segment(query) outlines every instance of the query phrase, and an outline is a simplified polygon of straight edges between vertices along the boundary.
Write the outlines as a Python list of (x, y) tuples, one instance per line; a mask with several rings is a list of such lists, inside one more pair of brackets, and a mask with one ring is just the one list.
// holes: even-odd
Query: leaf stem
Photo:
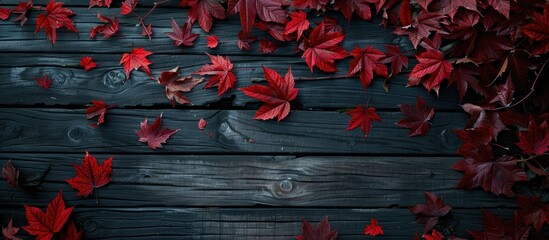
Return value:
[(531, 156), (525, 159), (517, 160), (517, 162), (526, 162), (533, 159), (537, 157), (537, 155), (531, 155)]

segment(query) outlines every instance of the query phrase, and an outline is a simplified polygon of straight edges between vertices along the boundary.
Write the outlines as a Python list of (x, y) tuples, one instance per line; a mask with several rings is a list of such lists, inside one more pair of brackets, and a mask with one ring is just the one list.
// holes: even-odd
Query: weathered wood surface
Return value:
[[(141, 71), (133, 71), (129, 80), (126, 81), (123, 69), (119, 64), (120, 55), (108, 54), (91, 54), (99, 67), (88, 72), (78, 67), (82, 54), (14, 54), (0, 53), (0, 92), (2, 105), (25, 105), (44, 104), (49, 105), (86, 104), (95, 99), (100, 99), (109, 104), (116, 104), (120, 106), (158, 106), (171, 107), (162, 87)], [(365, 104), (370, 96), (370, 105), (379, 109), (397, 109), (400, 103), (414, 104), (417, 96), (421, 96), (438, 111), (443, 110), (460, 110), (457, 94), (455, 87), (448, 89), (443, 87), (439, 98), (434, 92), (427, 93), (423, 87), (406, 87), (407, 75), (402, 73), (393, 80), (388, 93), (383, 88), (383, 79), (377, 77), (366, 91), (357, 77), (346, 78), (344, 73), (332, 79), (314, 80), (298, 80), (296, 86), (300, 90), (295, 103), (301, 109), (335, 109), (352, 108), (358, 104)], [(196, 107), (214, 105), (225, 98), (226, 105), (240, 107), (258, 102), (254, 99), (246, 96), (237, 89), (263, 80), (262, 65), (276, 70), (283, 75), (291, 65), (294, 77), (309, 78), (324, 77), (328, 75), (315, 70), (312, 74), (302, 59), (286, 57), (271, 57), (235, 56), (230, 58), (235, 66), (234, 70), (238, 80), (235, 89), (220, 97), (217, 96), (217, 89), (202, 89), (203, 84), (186, 94)], [(209, 58), (205, 55), (151, 55), (153, 76), (158, 77), (162, 71), (166, 71), (180, 65), (181, 75), (190, 75), (209, 62)], [(35, 77), (51, 76), (55, 80), (49, 91), (37, 86)], [(350, 59), (336, 65), (346, 73)], [(416, 62), (412, 61), (411, 66)]]
[[(121, 152), (132, 153), (139, 152), (158, 153), (162, 152), (181, 153), (285, 153), (317, 153), (390, 154), (453, 155), (461, 142), (451, 130), (462, 128), (468, 116), (462, 113), (438, 113), (432, 123), (430, 131), (426, 136), (415, 138), (406, 137), (410, 129), (399, 128), (394, 123), (403, 117), (401, 112), (379, 112), (383, 122), (374, 122), (374, 127), (366, 139), (360, 130), (345, 131), (350, 117), (342, 112), (293, 111), (283, 122), (251, 120), (256, 111), (244, 110), (145, 110), (114, 109), (109, 111), (105, 125), (94, 128), (88, 125), (94, 121), (85, 119), (85, 110), (57, 109), (36, 109), (6, 108), (0, 110), (0, 141), (0, 152), (75, 152), (80, 153), (86, 150), (93, 152)], [(149, 125), (163, 111), (163, 127), (183, 129), (170, 138), (164, 148), (156, 151), (149, 149), (146, 144), (138, 142), (135, 132), (145, 117), (151, 118)], [(207, 120), (209, 124), (204, 131), (198, 129), (197, 123), (200, 118)], [(207, 135), (212, 132), (212, 137)]]
[[(293, 239), (301, 233), (301, 219), (307, 219), (316, 224), (325, 216), (329, 217), (332, 228), (338, 230), (340, 240), (346, 240), (367, 239), (362, 232), (365, 225), (369, 223), (372, 217), (376, 218), (383, 227), (385, 234), (382, 239), (411, 240), (417, 232), (422, 232), (423, 226), (414, 221), (414, 217), (408, 209), (336, 209), (314, 208), (306, 209), (284, 208), (175, 208), (80, 208), (76, 207), (73, 216), (77, 223), (84, 229), (87, 239), (201, 239), (205, 240), (224, 239), (263, 239), (284, 240)], [(482, 213), (480, 209), (454, 209), (453, 214), (456, 220), (452, 225), (457, 227), (457, 236), (469, 237), (465, 230), (482, 230)], [(10, 209), (5, 212), (4, 219), (15, 215), (15, 223), (25, 225), (23, 212)], [(491, 211), (500, 216), (510, 216), (513, 211), (505, 209)]]
[[(363, 157), (317, 156), (296, 157), (292, 156), (244, 156), (234, 155), (226, 156), (150, 155), (114, 155), (112, 182), (99, 190), (99, 207), (181, 206), (254, 206), (259, 205), (305, 207), (409, 207), (425, 201), (424, 191), (429, 191), (445, 198), (445, 202), (455, 208), (500, 207), (516, 207), (516, 200), (504, 197), (495, 197), (491, 194), (480, 190), (458, 190), (454, 188), (463, 174), (451, 169), (451, 165), (461, 158), (455, 157)], [(51, 169), (43, 184), (45, 192), (33, 197), (19, 191), (15, 191), (6, 184), (0, 184), (0, 201), (7, 206), (16, 207), (25, 204), (44, 206), (62, 189), (66, 200), (70, 205), (95, 207), (96, 203), (94, 197), (84, 198), (76, 197), (75, 191), (64, 181), (75, 176), (71, 163), (80, 163), (85, 154), (0, 154), (0, 159), (10, 159), (22, 172), (35, 173), (43, 171), (50, 163)], [(101, 161), (111, 155), (100, 154), (95, 156)]]

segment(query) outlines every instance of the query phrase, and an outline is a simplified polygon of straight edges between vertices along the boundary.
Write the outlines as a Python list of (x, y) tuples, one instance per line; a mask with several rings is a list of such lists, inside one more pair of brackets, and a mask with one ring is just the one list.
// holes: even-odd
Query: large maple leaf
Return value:
[(153, 54), (153, 53), (145, 50), (144, 48), (133, 48), (131, 53), (124, 53), (121, 59), (119, 64), (124, 64), (124, 68), (126, 75), (126, 79), (129, 79), (131, 71), (141, 68), (153, 79), (154, 79), (150, 70), (149, 65), (152, 63), (146, 57)]
[(312, 226), (307, 220), (303, 219), (302, 224), (302, 231), (301, 235), (297, 236), (297, 240), (335, 240), (338, 234), (337, 230), (331, 230), (330, 224), (328, 218), (329, 217), (325, 217), (318, 225), (317, 227)]
[(13, 220), (12, 218), (6, 227), (3, 227), (2, 225), (2, 234), (4, 238), (4, 240), (23, 240), (14, 236), (17, 234), (20, 228), (16, 227), (13, 227)]
[(345, 36), (344, 32), (337, 31), (333, 32), (328, 29), (325, 22), (323, 21), (313, 29), (308, 38), (304, 42), (304, 52), (302, 56), (312, 72), (314, 66), (316, 66), (321, 70), (327, 72), (336, 72), (335, 63), (334, 61), (345, 58), (349, 55), (347, 53), (341, 46), (337, 45), (344, 40)]
[(92, 194), (94, 190), (102, 187), (107, 184), (111, 181), (112, 167), (112, 162), (113, 156), (105, 160), (104, 160), (102, 164), (98, 164), (97, 159), (86, 151), (86, 154), (81, 165), (72, 164), (76, 171), (76, 177), (65, 180), (75, 189), (78, 190), (77, 196), (87, 197)]
[(207, 64), (200, 69), (193, 73), (203, 76), (208, 75), (212, 75), (206, 84), (204, 88), (218, 87), (218, 97), (225, 93), (228, 89), (232, 89), (237, 81), (236, 77), (232, 71), (233, 65), (227, 55), (224, 59), (222, 56), (217, 56), (211, 55), (207, 53), (212, 63), (213, 64)]
[(528, 131), (519, 132), (519, 142), (515, 144), (522, 149), (525, 154), (530, 154), (541, 155), (549, 151), (549, 128), (545, 121), (538, 125), (538, 123), (533, 119), (531, 119), (528, 127)]
[(534, 40), (539, 42), (537, 47), (534, 49), (533, 54), (537, 54), (540, 55), (549, 52), (549, 3), (545, 4), (543, 15), (538, 13), (534, 16), (532, 22), (521, 27), (521, 29), (525, 35)]
[(104, 24), (97, 26), (92, 28), (90, 32), (90, 38), (95, 38), (96, 34), (99, 33), (103, 35), (103, 39), (109, 38), (110, 37), (117, 33), (119, 29), (119, 22), (115, 15), (114, 19), (99, 14), (98, 13), (97, 18), (103, 22)]
[(160, 114), (152, 125), (147, 125), (148, 118), (145, 118), (144, 121), (140, 123), (140, 130), (137, 130), (136, 133), (138, 136), (140, 142), (146, 142), (151, 149), (162, 148), (162, 143), (166, 143), (167, 139), (179, 131), (180, 129), (173, 130), (168, 128), (162, 128), (162, 114)]
[(384, 235), (384, 233), (382, 227), (378, 225), (378, 221), (374, 218), (372, 218), (371, 221), (371, 223), (364, 228), (363, 232), (365, 235), (369, 235), (373, 237), (377, 236), (378, 235)]
[(65, 208), (65, 203), (62, 196), (62, 192), (59, 192), (57, 196), (49, 203), (47, 209), (45, 213), (40, 209), (36, 207), (32, 206), (25, 205), (25, 214), (29, 225), (22, 228), (31, 235), (36, 236), (36, 239), (41, 240), (48, 240), (52, 238), (54, 234), (59, 232), (64, 226), (73, 210), (74, 207)]
[(291, 20), (286, 24), (284, 31), (284, 35), (289, 35), (295, 32), (297, 32), (297, 38), (298, 42), (300, 40), (303, 33), (303, 32), (309, 28), (310, 24), (309, 20), (307, 19), (307, 15), (304, 11), (299, 10), (292, 12), (290, 15)]
[(364, 49), (358, 47), (354, 49), (349, 53), (354, 58), (350, 63), (350, 67), (347, 75), (351, 76), (360, 72), (359, 77), (364, 88), (366, 88), (370, 85), (375, 73), (377, 75), (388, 79), (388, 67), (379, 61), (384, 58), (385, 54), (372, 46), (369, 46)]
[(171, 32), (165, 33), (173, 40), (173, 44), (177, 46), (193, 46), (193, 42), (199, 35), (200, 34), (192, 33), (192, 23), (189, 21), (185, 22), (183, 26), (181, 27), (178, 25), (176, 21), (172, 18), (171, 24), (173, 33)]
[(464, 175), (458, 184), (458, 188), (465, 188), (470, 189), (478, 187), (482, 187), (486, 191), (490, 191), (496, 195), (503, 194), (509, 197), (513, 197), (515, 194), (512, 190), (513, 184), (518, 181), (527, 181), (528, 178), (523, 168), (517, 166), (517, 159), (510, 156), (502, 156), (498, 158), (494, 158), (492, 151), (488, 146), (483, 148), (479, 148), (477, 152), (468, 152), (466, 158), (454, 164), (452, 168), (459, 171), (464, 171)]
[(391, 63), (391, 72), (390, 76), (393, 77), (397, 75), (401, 72), (402, 68), (404, 67), (408, 68), (408, 57), (401, 52), (400, 48), (396, 45), (385, 45), (385, 47), (388, 51), (385, 53), (385, 57), (379, 61), (382, 63)]
[(417, 97), (417, 101), (415, 106), (406, 104), (399, 105), (401, 112), (405, 114), (406, 118), (402, 119), (395, 124), (398, 126), (406, 128), (411, 128), (409, 135), (409, 137), (414, 136), (420, 135), (424, 135), (428, 132), (429, 128), (429, 120), (434, 117), (434, 108), (426, 106), (426, 101), (418, 96)]
[(483, 211), (484, 232), (468, 230), (468, 233), (472, 236), (474, 240), (497, 240), (501, 239), (510, 240), (524, 240), (528, 239), (530, 227), (525, 227), (520, 221), (520, 217), (515, 213), (512, 219), (509, 223), (505, 223), (499, 218), (496, 215), (485, 209)]
[(542, 229), (544, 223), (549, 223), (549, 203), (544, 203), (539, 196), (533, 196), (531, 197), (519, 195), (517, 199), (518, 204), (521, 209), (518, 212), (518, 214), (526, 225), (532, 224), (538, 232)]
[[(422, 83), (428, 91), (433, 90), (438, 94), (441, 82), (445, 79), (449, 79), (453, 70), (452, 64), (444, 59), (444, 55), (440, 51), (436, 50), (429, 50), (416, 56), (419, 62), (413, 69), (410, 74), (407, 86), (413, 86)], [(429, 77), (425, 76), (429, 75)]]
[(440, 217), (447, 215), (452, 208), (448, 205), (444, 205), (444, 200), (440, 197), (436, 197), (433, 193), (429, 192), (424, 192), (427, 200), (426, 204), (418, 204), (411, 208), (410, 207), (410, 211), (416, 215), (416, 220), (418, 223), (425, 224), (424, 233), (430, 231), (438, 222)]
[(340, 11), (348, 22), (350, 22), (354, 11), (362, 20), (371, 20), (372, 15), (371, 10), (369, 4), (376, 0), (336, 0), (333, 4), (334, 9)]
[(50, 0), (46, 7), (46, 13), (41, 14), (37, 16), (36, 31), (34, 32), (39, 32), (43, 29), (45, 32), (48, 39), (52, 42), (52, 46), (56, 44), (57, 38), (57, 29), (64, 27), (73, 32), (78, 32), (74, 25), (74, 23), (69, 17), (75, 15), (70, 9), (62, 7), (64, 3), (60, 2), (55, 2), (54, 0)]
[(290, 101), (294, 100), (298, 94), (298, 90), (295, 86), (294, 80), (290, 67), (283, 79), (275, 70), (269, 68), (263, 67), (264, 76), (268, 83), (268, 86), (254, 84), (245, 88), (238, 89), (242, 91), (247, 95), (266, 103), (256, 112), (255, 119), (266, 120), (272, 119), (276, 117), (280, 121), (286, 117), (289, 113), (291, 108)]
[(232, 15), (238, 12), (240, 13), (240, 19), (243, 31), (247, 33), (251, 32), (253, 26), (255, 21), (256, 16), (257, 16), (264, 21), (270, 22), (285, 23), (287, 15), (282, 6), (282, 2), (277, 0), (228, 0), (228, 15)]
[(351, 116), (348, 126), (346, 130), (349, 131), (359, 127), (359, 125), (366, 139), (371, 129), (372, 125), (372, 121), (382, 122), (380, 116), (376, 113), (376, 109), (371, 107), (367, 108), (361, 105), (359, 105), (347, 113), (347, 115)]
[(221, 4), (220, 0), (182, 0), (179, 6), (186, 7), (190, 7), (188, 13), (188, 17), (191, 23), (193, 23), (197, 20), (202, 29), (206, 32), (209, 32), (213, 23), (213, 17), (220, 19), (226, 19), (225, 10)]
[(181, 77), (179, 71), (179, 67), (161, 73), (161, 75), (158, 79), (159, 84), (165, 86), (165, 90), (166, 96), (170, 101), (173, 107), (175, 106), (175, 102), (182, 104), (191, 104), (190, 100), (183, 94), (192, 90), (195, 86), (204, 81), (203, 77), (199, 79), (191, 76)]

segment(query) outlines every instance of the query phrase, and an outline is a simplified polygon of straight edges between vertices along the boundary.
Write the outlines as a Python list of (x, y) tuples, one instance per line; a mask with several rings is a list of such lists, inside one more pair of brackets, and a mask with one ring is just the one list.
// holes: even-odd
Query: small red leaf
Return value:
[(148, 118), (145, 118), (143, 122), (141, 122), (140, 126), (140, 130), (136, 131), (140, 142), (146, 142), (151, 149), (162, 148), (162, 143), (166, 143), (167, 139), (168, 139), (173, 135), (179, 131), (180, 129), (173, 130), (168, 128), (162, 128), (162, 114), (160, 114), (152, 125), (147, 125)]
[(183, 26), (181, 27), (180, 28), (176, 21), (172, 18), (171, 27), (172, 25), (172, 32), (165, 33), (173, 40), (173, 44), (177, 46), (193, 46), (193, 41), (197, 38), (199, 34), (192, 33), (192, 25), (190, 21), (185, 22)]
[(152, 24), (147, 24), (149, 25), (144, 24), (140, 25), (142, 26), (142, 31), (141, 35), (144, 36), (148, 37), (149, 41), (151, 41), (152, 37)]
[(324, 21), (313, 29), (308, 38), (304, 42), (304, 52), (302, 56), (312, 72), (314, 66), (316, 66), (321, 70), (327, 72), (336, 72), (335, 63), (334, 61), (345, 58), (349, 55), (347, 53), (341, 46), (337, 45), (344, 40), (345, 36), (343, 32), (337, 31), (333, 32), (327, 27)]
[(90, 32), (90, 38), (94, 39), (97, 33), (99, 33), (103, 35), (103, 39), (109, 38), (110, 37), (117, 33), (119, 29), (119, 22), (116, 17), (115, 15), (114, 20), (108, 17), (99, 14), (98, 13), (97, 18), (101, 20), (104, 24), (92, 28)]
[(97, 65), (96, 64), (93, 60), (92, 57), (86, 56), (87, 57), (82, 57), (80, 62), (80, 66), (84, 68), (87, 71), (92, 70), (90, 69), (96, 68)]
[(412, 128), (408, 136), (410, 137), (420, 135), (424, 135), (428, 132), (429, 128), (429, 120), (433, 118), (434, 114), (434, 108), (427, 106), (425, 100), (417, 96), (417, 101), (415, 106), (405, 104), (399, 105), (401, 112), (405, 114), (406, 118), (402, 119), (395, 124), (398, 126), (406, 128)]
[(61, 190), (58, 195), (49, 203), (47, 209), (45, 213), (37, 207), (25, 205), (25, 214), (29, 225), (22, 228), (31, 235), (36, 236), (36, 239), (41, 239), (48, 240), (52, 238), (53, 234), (58, 233), (64, 226), (73, 210), (74, 207), (65, 208), (65, 203), (62, 196)]
[(205, 32), (209, 32), (213, 23), (213, 17), (220, 19), (225, 19), (225, 10), (220, 1), (216, 0), (182, 0), (179, 6), (186, 7), (190, 7), (188, 13), (188, 17), (192, 24), (197, 20), (198, 20), (200, 26)]
[(349, 122), (348, 128), (345, 130), (349, 131), (354, 129), (360, 126), (365, 138), (367, 137), (371, 129), (372, 125), (372, 121), (381, 122), (381, 119), (377, 113), (375, 108), (366, 108), (359, 104), (356, 108), (346, 113), (351, 116), (351, 120)]
[(290, 14), (291, 20), (287, 23), (284, 31), (284, 35), (289, 35), (296, 32), (297, 34), (297, 38), (298, 42), (300, 40), (303, 33), (303, 32), (309, 28), (310, 23), (307, 18), (307, 14), (304, 11), (298, 10), (293, 12)]
[(89, 3), (89, 8), (91, 8), (95, 6), (102, 7), (106, 7), (110, 8), (111, 3), (112, 5), (112, 0), (90, 0)]
[(45, 88), (47, 90), (49, 90), (50, 87), (53, 82), (53, 81), (48, 75), (44, 75), (42, 78), (38, 77), (36, 77), (36, 80), (38, 84), (38, 86)]
[(385, 57), (384, 53), (377, 49), (373, 48), (373, 46), (369, 46), (364, 49), (358, 47), (351, 51), (350, 55), (354, 57), (350, 63), (350, 67), (347, 75), (351, 76), (360, 72), (359, 76), (362, 84), (365, 89), (370, 85), (375, 73), (377, 75), (388, 79), (388, 69), (386, 65), (379, 62), (384, 57)]
[(98, 164), (97, 159), (86, 151), (86, 154), (83, 161), (81, 165), (72, 164), (76, 171), (76, 177), (65, 180), (75, 189), (78, 190), (77, 196), (87, 197), (92, 194), (94, 190), (102, 187), (107, 184), (111, 181), (112, 167), (112, 162), (113, 156), (103, 161), (102, 164)]
[(124, 53), (121, 59), (119, 65), (124, 64), (124, 68), (126, 75), (126, 79), (129, 79), (131, 71), (141, 68), (153, 79), (154, 79), (148, 65), (152, 64), (146, 57), (154, 53), (147, 51), (143, 48), (133, 48), (131, 53)]
[(433, 229), (431, 234), (427, 233), (423, 234), (423, 238), (426, 240), (444, 240), (445, 238), (443, 234), (434, 229)]
[(402, 68), (404, 67), (408, 68), (408, 57), (401, 52), (399, 47), (395, 45), (385, 45), (385, 48), (389, 51), (385, 53), (385, 58), (384, 58), (379, 62), (384, 63), (391, 63), (391, 72), (390, 76), (393, 77), (397, 75), (401, 72)]
[(236, 76), (232, 73), (233, 65), (229, 59), (228, 56), (224, 58), (221, 56), (214, 56), (207, 53), (212, 63), (213, 64), (207, 64), (199, 70), (194, 73), (202, 76), (207, 75), (212, 75), (206, 84), (204, 88), (208, 88), (218, 86), (218, 97), (225, 93), (228, 89), (232, 89), (237, 81)]
[(17, 171), (17, 168), (11, 164), (11, 160), (8, 160), (7, 164), (3, 166), (2, 171), (2, 176), (11, 187), (16, 188), (19, 186), (19, 175), (20, 173), (18, 169)]
[(0, 6), (0, 19), (3, 20), (8, 20), (10, 16), (12, 10), (8, 8), (1, 8)]
[(279, 46), (273, 42), (265, 39), (264, 39), (260, 41), (260, 51), (267, 54), (273, 53)]
[(215, 35), (211, 36), (207, 36), (207, 47), (213, 49), (217, 47), (219, 42), (218, 41), (218, 37)]
[(200, 130), (204, 130), (207, 124), (207, 121), (202, 118), (198, 121), (198, 127)]
[(545, 223), (549, 223), (549, 203), (544, 203), (539, 196), (535, 196), (531, 197), (519, 195), (517, 199), (518, 204), (521, 209), (518, 211), (518, 215), (521, 217), (523, 222), (527, 225), (533, 225), (538, 233), (542, 228)]
[(92, 103), (93, 105), (87, 108), (86, 113), (86, 117), (87, 119), (91, 119), (97, 116), (99, 116), (97, 123), (89, 124), (93, 127), (96, 127), (101, 124), (104, 123), (105, 119), (105, 115), (107, 112), (108, 108), (113, 107), (113, 106), (106, 107), (108, 106), (101, 100), (93, 100)]
[(37, 19), (36, 28), (35, 32), (45, 31), (47, 38), (51, 40), (52, 46), (55, 45), (57, 38), (57, 29), (64, 27), (70, 31), (77, 32), (77, 30), (74, 25), (74, 23), (69, 17), (75, 15), (70, 9), (62, 7), (64, 3), (60, 2), (55, 3), (55, 0), (50, 0), (46, 7), (46, 13), (38, 15)]
[(337, 230), (331, 230), (330, 224), (327, 216), (319, 223), (318, 227), (313, 227), (307, 220), (303, 219), (302, 224), (302, 231), (301, 235), (297, 236), (297, 240), (335, 240), (338, 234)]
[(256, 41), (257, 39), (257, 37), (251, 36), (247, 33), (243, 31), (240, 31), (238, 34), (238, 40), (237, 44), (240, 50), (250, 50), (252, 49), (250, 44)]
[[(436, 50), (429, 50), (416, 56), (419, 62), (413, 69), (410, 74), (408, 82), (408, 86), (418, 85), (419, 83), (423, 83), (424, 86), (429, 92), (432, 88), (438, 94), (441, 82), (445, 79), (449, 79), (451, 75), (453, 68), (452, 64), (444, 59), (443, 55), (440, 51)], [(425, 76), (430, 75), (429, 78)]]
[(66, 231), (61, 233), (60, 238), (60, 239), (65, 240), (80, 240), (83, 238), (84, 232), (82, 231), (78, 231), (73, 221), (70, 221), (66, 230)]
[(3, 227), (2, 225), (2, 234), (4, 238), (4, 240), (22, 240), (19, 238), (15, 237), (15, 234), (17, 234), (20, 228), (16, 227), (13, 227), (13, 220), (12, 218), (6, 227)]
[(27, 15), (28, 15), (28, 11), (32, 9), (33, 5), (33, 0), (29, 0), (26, 2), (19, 2), (18, 6), (17, 6), (13, 9), (13, 13), (15, 14), (19, 14), (16, 19), (15, 21), (20, 21), (20, 26), (23, 26), (26, 22), (28, 20)]
[(549, 151), (549, 127), (547, 126), (547, 122), (544, 121), (543, 123), (538, 125), (534, 119), (531, 119), (528, 127), (528, 131), (519, 132), (519, 142), (515, 144), (522, 149), (525, 154), (529, 154), (542, 155)]
[(161, 73), (161, 75), (158, 79), (159, 84), (165, 86), (165, 90), (166, 96), (170, 101), (173, 107), (176, 101), (181, 104), (191, 104), (190, 100), (183, 94), (192, 90), (193, 88), (204, 80), (203, 78), (198, 79), (191, 76), (181, 77), (179, 73), (179, 67)]
[(257, 15), (263, 21), (271, 22), (284, 23), (286, 20), (287, 15), (282, 6), (282, 1), (260, 0), (228, 0), (228, 15), (232, 15), (238, 12), (240, 13), (240, 21), (242, 26), (242, 30), (246, 33), (250, 33), (254, 24), (255, 19)]
[(121, 14), (123, 15), (127, 15), (131, 13), (132, 13), (138, 2), (138, 0), (126, 0), (122, 3), (121, 10)]
[(410, 209), (411, 212), (416, 215), (416, 220), (418, 223), (425, 224), (424, 233), (430, 231), (438, 222), (440, 217), (447, 215), (452, 208), (448, 205), (444, 205), (444, 200), (440, 197), (436, 197), (433, 193), (429, 192), (424, 192), (427, 200), (427, 204), (418, 204), (411, 208)]
[(374, 218), (372, 218), (371, 221), (371, 223), (365, 227), (363, 231), (365, 235), (369, 235), (373, 237), (376, 236), (380, 235), (384, 235), (384, 233), (381, 226), (378, 225), (378, 221)]

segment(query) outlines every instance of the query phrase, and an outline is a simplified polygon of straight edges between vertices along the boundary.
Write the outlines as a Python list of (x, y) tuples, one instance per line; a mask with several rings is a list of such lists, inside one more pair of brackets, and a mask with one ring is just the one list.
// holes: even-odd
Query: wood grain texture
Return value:
[[(89, 32), (91, 28), (102, 23), (97, 18), (98, 12), (109, 17), (119, 14), (120, 10), (115, 8), (107, 9), (80, 7), (71, 8), (76, 15), (71, 18), (79, 32), (75, 33), (64, 30), (58, 31), (58, 41), (53, 49), (50, 42), (43, 33), (34, 34), (35, 26), (30, 22), (22, 28), (16, 22), (8, 21), (0, 22), (0, 51), (21, 52), (94, 53), (118, 53), (129, 52), (132, 47), (146, 47), (146, 49), (155, 53), (184, 54), (202, 54), (206, 52), (214, 54), (241, 55), (266, 55), (259, 51), (259, 42), (253, 44), (254, 51), (241, 51), (237, 46), (238, 39), (237, 35), (241, 28), (239, 19), (236, 15), (222, 21), (215, 21), (209, 34), (204, 32), (197, 24), (193, 24), (193, 32), (200, 34), (193, 47), (180, 47), (174, 46), (172, 40), (164, 33), (172, 31), (171, 24), (171, 17), (181, 24), (187, 19), (187, 10), (182, 8), (158, 8), (146, 21), (153, 24), (153, 42), (141, 35), (142, 29), (136, 25), (140, 21), (132, 15), (118, 17), (120, 24), (120, 32), (108, 39), (102, 39), (99, 35), (95, 40), (89, 38)], [(352, 22), (352, 31), (350, 31), (351, 25), (338, 13), (332, 14), (346, 30), (346, 39), (341, 45), (349, 51), (358, 46), (362, 47), (370, 45), (383, 49), (386, 44), (398, 45), (404, 50), (412, 50), (411, 44), (408, 39), (394, 34), (390, 29), (383, 29), (378, 22), (356, 21)], [(301, 54), (294, 54), (296, 47), (295, 42), (282, 44), (272, 55), (280, 55), (301, 57)], [(206, 46), (206, 35), (215, 35), (219, 36), (220, 46), (216, 49), (211, 49)], [(256, 29), (251, 33), (261, 39), (271, 37), (266, 33)], [(138, 14), (145, 15), (148, 9), (139, 9)], [(33, 13), (30, 18), (34, 19), (38, 13)], [(317, 18), (310, 21), (317, 22), (322, 18)]]
[[(101, 99), (107, 103), (122, 106), (158, 106), (171, 107), (162, 87), (141, 71), (133, 71), (129, 80), (125, 81), (125, 73), (119, 63), (121, 55), (111, 54), (91, 54), (99, 67), (88, 72), (78, 67), (82, 55), (74, 54), (10, 54), (2, 53), (0, 57), (0, 100), (0, 104), (5, 105), (21, 104), (26, 105), (42, 104), (49, 105), (84, 105), (95, 99)], [(352, 77), (346, 78), (344, 72), (333, 78), (313, 81), (297, 79), (298, 97), (294, 102), (301, 109), (317, 109), (352, 108), (359, 104), (365, 104), (370, 96), (370, 105), (382, 109), (398, 109), (398, 104), (414, 104), (418, 95), (422, 97), (437, 110), (460, 110), (457, 92), (454, 87), (449, 89), (443, 88), (439, 97), (433, 92), (429, 93), (422, 87), (406, 87), (408, 74), (400, 74), (394, 80), (388, 93), (383, 88), (383, 79), (377, 77), (368, 89), (363, 88), (358, 78)], [(272, 68), (285, 75), (290, 65), (295, 78), (326, 78), (330, 75), (317, 71), (311, 72), (302, 59), (287, 57), (274, 57), (232, 56), (231, 60), (235, 66), (234, 71), (238, 80), (235, 88), (219, 98), (216, 89), (203, 89), (204, 83), (186, 94), (197, 108), (217, 103), (223, 99), (228, 99), (226, 105), (240, 107), (258, 102), (235, 89), (258, 82), (264, 85), (262, 66)], [(156, 78), (163, 72), (179, 65), (183, 76), (190, 75), (209, 62), (207, 55), (152, 55), (152, 72)], [(35, 77), (51, 76), (55, 80), (49, 91), (37, 86)], [(337, 64), (342, 71), (347, 68), (350, 58)]]
[[(462, 173), (452, 170), (450, 166), (461, 158), (455, 157), (368, 157), (312, 156), (301, 157), (287, 156), (240, 156), (138, 155), (114, 155), (112, 182), (99, 190), (100, 207), (189, 206), (231, 206), (250, 207), (258, 205), (304, 207), (409, 207), (425, 201), (424, 191), (429, 191), (443, 197), (446, 203), (456, 208), (497, 207), (516, 207), (516, 200), (503, 197), (497, 197), (481, 190), (456, 190), (455, 186), (462, 177)], [(69, 204), (73, 205), (94, 207), (96, 204), (94, 196), (87, 198), (76, 197), (75, 191), (64, 181), (75, 176), (75, 171), (71, 164), (76, 163), (80, 164), (84, 154), (0, 154), (1, 164), (8, 158), (24, 173), (39, 173), (51, 165), (51, 169), (43, 184), (45, 191), (32, 198), (20, 191), (15, 191), (4, 183), (0, 183), (0, 202), (13, 207), (25, 204), (44, 206), (62, 189)], [(94, 155), (101, 161), (111, 156), (104, 154)]]
[[(386, 235), (379, 237), (385, 239), (412, 240), (416, 232), (422, 232), (423, 226), (414, 221), (414, 216), (406, 209), (305, 209), (283, 208), (274, 209), (270, 208), (99, 208), (86, 208), (76, 207), (72, 215), (76, 222), (79, 229), (84, 229), (87, 239), (199, 239), (204, 240), (225, 239), (229, 240), (238, 239), (250, 240), (254, 239), (283, 240), (293, 239), (301, 233), (301, 219), (307, 219), (316, 225), (325, 216), (329, 217), (332, 228), (339, 230), (338, 240), (364, 239), (368, 238), (361, 232), (365, 225), (369, 223), (372, 217), (377, 218)], [(482, 230), (482, 213), (480, 209), (462, 210), (457, 209), (452, 211), (455, 221), (450, 224), (456, 228), (458, 236), (469, 237), (465, 230)], [(16, 210), (10, 209), (4, 212), (4, 221), (9, 221), (9, 217), (14, 216), (14, 224), (19, 225), (25, 224), (23, 207)], [(505, 219), (512, 214), (511, 210), (501, 209), (492, 211)]]
[[(106, 124), (96, 128), (88, 125), (94, 121), (85, 119), (85, 110), (34, 109), (10, 108), (0, 110), (0, 130), (1, 152), (71, 152), (80, 153), (86, 150), (93, 152), (158, 153), (244, 153), (317, 153), (390, 154), (453, 155), (461, 142), (451, 130), (462, 128), (467, 118), (466, 114), (456, 113), (438, 113), (433, 121), (429, 133), (423, 137), (407, 138), (409, 129), (398, 128), (394, 123), (402, 118), (402, 114), (393, 112), (379, 112), (383, 122), (373, 124), (373, 129), (366, 140), (361, 130), (345, 131), (350, 117), (344, 113), (308, 111), (293, 111), (283, 122), (252, 120), (256, 111), (242, 110), (213, 111), (203, 110), (134, 110), (112, 109), (106, 117)], [(145, 117), (150, 117), (152, 122), (162, 111), (164, 127), (183, 129), (170, 138), (164, 148), (156, 151), (150, 149), (143, 143), (138, 142), (135, 132)], [(200, 118), (208, 120), (208, 125), (204, 131), (198, 129), (197, 123)], [(210, 131), (212, 136), (207, 136)]]

